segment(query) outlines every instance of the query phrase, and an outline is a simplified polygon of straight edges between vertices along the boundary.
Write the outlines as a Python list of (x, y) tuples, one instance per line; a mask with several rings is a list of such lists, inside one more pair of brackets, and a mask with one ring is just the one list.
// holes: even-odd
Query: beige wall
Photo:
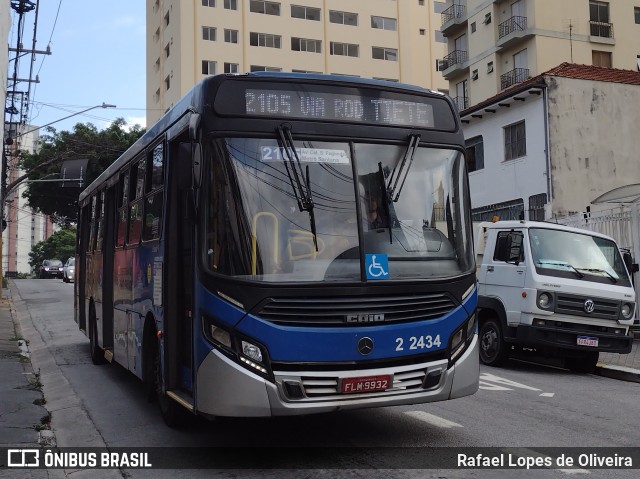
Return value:
[(640, 123), (640, 86), (614, 83), (551, 77), (547, 79), (549, 100), (549, 121), (551, 174), (553, 193), (553, 212), (559, 216), (582, 211), (594, 199), (613, 188), (640, 182), (640, 170), (639, 166), (640, 138), (637, 127)]
[[(466, 31), (469, 47), (467, 68), (448, 79), (452, 93), (456, 84), (465, 78), (469, 79), (469, 107), (501, 92), (500, 75), (513, 69), (513, 54), (527, 47), (528, 65), (530, 76), (536, 76), (564, 62), (592, 65), (592, 51), (612, 52), (612, 64), (613, 68), (637, 70), (637, 57), (640, 53), (640, 26), (634, 22), (634, 7), (640, 6), (638, 0), (609, 0), (610, 22), (613, 28), (613, 39), (590, 36), (589, 0), (524, 0), (527, 20), (527, 36), (505, 48), (499, 48), (499, 24), (511, 18), (511, 0), (497, 2), (490, 0), (467, 0), (465, 16), (461, 20), (464, 24), (448, 33), (448, 52), (454, 50), (454, 39)], [(483, 23), (486, 13), (492, 13), (492, 21), (488, 26)], [(494, 61), (494, 74), (487, 74), (488, 61)], [(470, 80), (472, 73), (477, 68), (479, 73), (477, 81)], [(476, 22), (476, 32), (471, 33), (471, 25)], [(448, 7), (452, 4), (452, 0), (447, 0)]]
[[(435, 68), (436, 61), (445, 55), (447, 45), (435, 41), (435, 33), (441, 23), (441, 16), (434, 13), (434, 0), (426, 0), (422, 7), (415, 0), (280, 0), (280, 16), (250, 13), (248, 0), (238, 0), (238, 11), (224, 9), (222, 0), (216, 0), (216, 7), (203, 7), (201, 0), (147, 0), (147, 125), (151, 125), (196, 83), (204, 77), (201, 69), (203, 60), (216, 61), (216, 73), (224, 73), (224, 62), (239, 64), (239, 72), (250, 71), (252, 65), (280, 68), (284, 71), (301, 70), (395, 80), (444, 91), (448, 90), (448, 83)], [(281, 49), (250, 46), (250, 32), (281, 35)], [(322, 40), (322, 53), (291, 51), (291, 37)], [(301, 5), (321, 9), (321, 22), (290, 17), (291, 5)], [(329, 10), (358, 13), (358, 26), (329, 23)], [(358, 57), (330, 55), (331, 41), (360, 45)], [(372, 59), (372, 46), (398, 49), (398, 62)], [(397, 19), (397, 30), (393, 31), (371, 28), (371, 15)], [(224, 43), (224, 29), (239, 30), (239, 44)], [(202, 41), (202, 26), (216, 27), (216, 41)], [(171, 81), (170, 88), (166, 90), (164, 82), (168, 75)], [(163, 48), (170, 44), (170, 54), (167, 59)], [(164, 18), (169, 11), (169, 25), (165, 26)]]

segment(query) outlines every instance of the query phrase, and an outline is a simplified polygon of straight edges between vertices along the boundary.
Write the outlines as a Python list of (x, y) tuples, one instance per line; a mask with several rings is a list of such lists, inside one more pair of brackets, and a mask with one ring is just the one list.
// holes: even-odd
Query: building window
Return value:
[(426, 35), (426, 30), (424, 29), (419, 29), (419, 34), (423, 36)]
[(209, 7), (215, 7), (215, 0), (202, 0), (202, 6)]
[(476, 69), (472, 71), (471, 79), (475, 81), (476, 80), (477, 80), (479, 76), (478, 69)]
[(330, 55), (335, 55), (357, 57), (359, 56), (359, 45), (355, 44), (351, 44), (336, 42), (330, 42)]
[(321, 9), (317, 8), (302, 6), (291, 5), (291, 17), (296, 18), (316, 21), (320, 21), (321, 13)]
[(526, 156), (526, 142), (525, 121), (523, 121), (504, 127), (504, 137), (505, 157), (505, 161), (507, 161), (521, 157)]
[(480, 170), (484, 168), (484, 155), (483, 136), (476, 136), (465, 141), (465, 158), (468, 172)]
[(216, 73), (216, 62), (214, 61), (203, 60), (202, 63), (202, 74), (207, 75), (215, 75)]
[(165, 79), (164, 81), (165, 85), (165, 90), (167, 90), (167, 92), (170, 88), (170, 76), (168, 75)]
[(395, 31), (397, 30), (397, 20), (393, 18), (382, 17), (378, 16), (371, 16), (371, 28)]
[(167, 43), (164, 49), (165, 53), (165, 58), (168, 58), (170, 55), (170, 43)]
[(157, 89), (155, 93), (154, 98), (154, 99), (157, 104), (160, 100), (160, 89)]
[(603, 51), (592, 51), (592, 62), (594, 66), (604, 67), (608, 68), (612, 68), (612, 53)]
[(590, 19), (590, 35), (599, 37), (612, 38), (612, 24), (610, 23), (609, 8), (609, 3), (591, 0), (589, 3)]
[(420, 6), (424, 6), (424, 0), (418, 0), (419, 7)]
[(168, 10), (164, 17), (164, 21), (165, 27), (169, 25), (170, 21), (170, 13)]
[(483, 22), (485, 24), (490, 24), (492, 19), (492, 17), (491, 12), (487, 13), (486, 12)]
[(216, 29), (215, 27), (211, 27), (203, 26), (202, 29), (203, 40), (214, 41), (216, 40)]
[(260, 0), (250, 0), (250, 12), (271, 15), (280, 16), (280, 3), (266, 1)]
[(494, 70), (494, 66), (493, 61), (487, 63), (487, 73), (492, 73)]
[(345, 25), (356, 26), (358, 25), (358, 13), (353, 13), (338, 11), (332, 11), (332, 9), (329, 13), (329, 19), (330, 23), (343, 24)]
[(281, 48), (281, 36), (277, 35), (261, 33), (251, 32), (250, 35), (250, 45), (255, 46), (273, 48)]
[(380, 59), (390, 61), (397, 61), (397, 49), (382, 47), (372, 47), (372, 59)]
[(155, 72), (159, 72), (160, 68), (160, 58), (157, 58), (157, 59), (154, 66), (154, 70)]
[(475, 33), (477, 28), (476, 26), (476, 22), (472, 22), (471, 25), (471, 33)]
[(640, 24), (640, 7), (634, 7), (634, 12), (635, 24)]
[(224, 65), (224, 73), (238, 73), (239, 71), (239, 65), (236, 63), (229, 63), (225, 62)]
[(267, 71), (268, 72), (278, 72), (282, 71), (282, 69), (277, 67), (272, 67), (255, 65), (251, 65), (250, 67), (250, 71), (253, 72)]
[(529, 197), (529, 220), (534, 221), (545, 221), (544, 207), (547, 202), (547, 196), (545, 192), (540, 194), (534, 195)]
[(237, 10), (237, 0), (224, 0), (224, 9), (235, 10)]
[(160, 28), (158, 28), (154, 34), (153, 39), (155, 42), (159, 41), (160, 37)]
[(225, 29), (224, 32), (224, 41), (228, 43), (238, 43), (238, 32), (237, 30)]
[(321, 47), (322, 43), (321, 40), (308, 39), (292, 37), (291, 42), (291, 49), (294, 51), (301, 51), (308, 52), (321, 53)]

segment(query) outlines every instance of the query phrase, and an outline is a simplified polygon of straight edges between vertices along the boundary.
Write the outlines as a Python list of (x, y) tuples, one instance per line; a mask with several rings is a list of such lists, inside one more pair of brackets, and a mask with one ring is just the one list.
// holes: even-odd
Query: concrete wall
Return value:
[(584, 211), (593, 199), (614, 188), (634, 183), (640, 183), (640, 135), (638, 131), (640, 123), (640, 85), (633, 85), (552, 77), (547, 79), (549, 100), (550, 154), (552, 170), (553, 202), (552, 206), (554, 213), (560, 216)]

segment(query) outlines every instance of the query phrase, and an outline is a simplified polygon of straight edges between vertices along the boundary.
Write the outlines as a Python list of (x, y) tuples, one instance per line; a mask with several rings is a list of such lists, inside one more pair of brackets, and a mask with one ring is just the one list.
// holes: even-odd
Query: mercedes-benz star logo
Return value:
[(367, 355), (371, 353), (373, 349), (374, 343), (372, 339), (368, 337), (364, 337), (359, 340), (357, 345), (358, 349), (359, 352), (363, 355)]
[(588, 313), (592, 313), (595, 309), (595, 305), (593, 301), (594, 300), (589, 299), (584, 302), (584, 310)]

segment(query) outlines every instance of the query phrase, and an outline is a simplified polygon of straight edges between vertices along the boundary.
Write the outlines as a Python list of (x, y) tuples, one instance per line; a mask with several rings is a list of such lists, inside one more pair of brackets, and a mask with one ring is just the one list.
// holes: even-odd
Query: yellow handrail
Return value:
[(257, 275), (257, 237), (256, 232), (258, 219), (263, 216), (272, 217), (274, 225), (273, 229), (274, 241), (273, 252), (274, 262), (276, 265), (279, 261), (278, 245), (279, 233), (279, 224), (277, 216), (270, 212), (258, 212), (253, 216), (252, 225), (252, 275)]

